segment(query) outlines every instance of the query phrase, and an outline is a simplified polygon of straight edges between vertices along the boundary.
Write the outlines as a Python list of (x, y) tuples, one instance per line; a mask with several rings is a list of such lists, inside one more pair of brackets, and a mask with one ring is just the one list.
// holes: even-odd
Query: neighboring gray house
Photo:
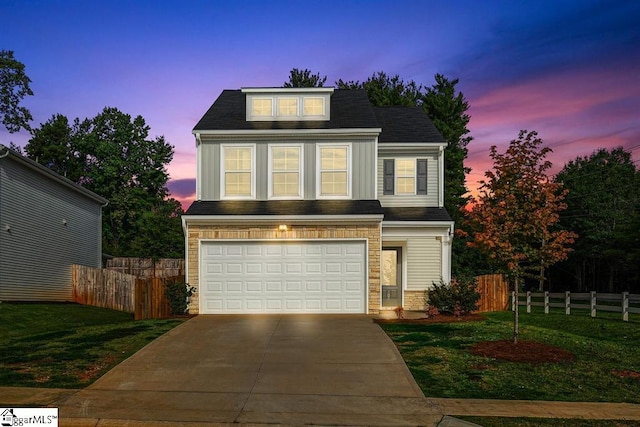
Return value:
[(190, 312), (206, 313), (373, 313), (402, 306), (406, 309), (422, 309), (426, 290), (435, 282), (450, 280), (451, 241), (454, 224), (444, 207), (444, 139), (420, 107), (372, 107), (364, 90), (339, 90), (331, 88), (247, 88), (223, 91), (193, 130), (196, 141), (196, 200), (183, 216), (188, 284), (198, 289), (191, 301)]
[(78, 264), (95, 267), (101, 267), (102, 207), (109, 201), (80, 186), (39, 164), (0, 144), (0, 301), (72, 301), (71, 264)]

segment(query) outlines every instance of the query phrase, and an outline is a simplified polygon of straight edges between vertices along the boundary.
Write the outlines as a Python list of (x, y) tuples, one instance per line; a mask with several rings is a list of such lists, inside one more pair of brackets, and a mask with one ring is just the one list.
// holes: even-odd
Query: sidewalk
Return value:
[[(640, 404), (616, 403), (536, 401), (518, 401), (483, 399), (463, 399), (425, 398), (425, 406), (430, 406), (434, 414), (439, 416), (436, 426), (454, 426), (471, 425), (447, 416), (477, 416), (551, 418), (574, 418), (595, 419), (640, 420)], [(14, 387), (0, 387), (0, 406), (40, 406), (59, 407), (80, 390), (66, 389), (49, 389)], [(128, 422), (124, 420), (101, 420), (81, 418), (69, 418), (61, 420), (61, 425), (77, 426), (158, 425), (158, 422)], [(225, 423), (179, 423), (171, 422), (165, 425), (202, 426), (223, 426)]]

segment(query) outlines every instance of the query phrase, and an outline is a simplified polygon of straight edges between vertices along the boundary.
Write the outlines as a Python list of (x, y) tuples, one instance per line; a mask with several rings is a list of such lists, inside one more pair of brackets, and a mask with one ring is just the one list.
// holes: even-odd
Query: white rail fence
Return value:
[[(572, 293), (568, 291), (563, 293), (537, 292), (519, 293), (518, 306), (526, 306), (527, 313), (530, 313), (532, 307), (544, 307), (544, 313), (548, 315), (550, 308), (563, 308), (566, 315), (570, 315), (572, 309), (585, 309), (590, 311), (591, 317), (596, 317), (597, 310), (601, 311), (622, 313), (622, 320), (628, 321), (629, 313), (640, 314), (640, 294), (632, 294), (625, 292), (620, 294), (591, 292), (587, 293)], [(512, 311), (515, 305), (515, 292), (512, 292)]]

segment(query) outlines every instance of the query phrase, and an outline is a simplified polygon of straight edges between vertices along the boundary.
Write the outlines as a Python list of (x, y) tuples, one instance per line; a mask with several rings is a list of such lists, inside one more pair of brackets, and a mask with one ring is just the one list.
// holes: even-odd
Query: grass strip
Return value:
[(0, 308), (0, 346), (3, 350), (0, 354), (0, 386), (48, 387), (53, 388), (84, 388), (115, 366), (161, 335), (181, 323), (181, 319), (170, 319), (134, 321), (131, 314), (95, 307), (72, 304), (19, 304), (1, 303)]
[(427, 397), (571, 401), (640, 403), (640, 380), (632, 374), (640, 372), (640, 359), (637, 355), (637, 346), (640, 341), (640, 321), (623, 322), (617, 318), (576, 316), (567, 316), (563, 314), (523, 313), (520, 317), (520, 339), (539, 342), (558, 347), (576, 355), (575, 360), (561, 363), (543, 363), (534, 365), (527, 363), (509, 362), (471, 354), (468, 349), (476, 342), (511, 339), (513, 325), (512, 312), (487, 313), (485, 321), (461, 323), (425, 324), (398, 323), (381, 325), (397, 346), (418, 384)]

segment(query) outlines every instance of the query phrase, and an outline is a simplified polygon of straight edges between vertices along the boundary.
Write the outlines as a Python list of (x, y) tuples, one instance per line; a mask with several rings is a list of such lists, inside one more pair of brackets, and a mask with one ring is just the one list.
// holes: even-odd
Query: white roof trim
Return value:
[(285, 223), (295, 224), (296, 223), (344, 223), (380, 221), (384, 218), (382, 214), (365, 214), (359, 215), (354, 215), (258, 215), (182, 215), (183, 223), (245, 223), (249, 222), (278, 224)]
[(403, 149), (426, 148), (425, 147), (425, 144), (429, 144), (426, 146), (427, 148), (440, 147), (447, 147), (449, 143), (445, 142), (432, 142), (426, 141), (422, 142), (379, 142), (379, 150), (391, 149), (396, 150), (400, 147)]
[(241, 93), (334, 93), (334, 87), (297, 87), (293, 88), (275, 87), (245, 87), (241, 88)]
[(275, 136), (292, 135), (367, 135), (376, 136), (383, 130), (380, 128), (341, 128), (339, 129), (286, 129), (244, 130), (202, 130), (192, 131), (193, 135), (206, 136), (242, 136), (271, 135)]
[(395, 228), (408, 227), (453, 227), (455, 223), (452, 221), (383, 221), (382, 224), (383, 227)]

